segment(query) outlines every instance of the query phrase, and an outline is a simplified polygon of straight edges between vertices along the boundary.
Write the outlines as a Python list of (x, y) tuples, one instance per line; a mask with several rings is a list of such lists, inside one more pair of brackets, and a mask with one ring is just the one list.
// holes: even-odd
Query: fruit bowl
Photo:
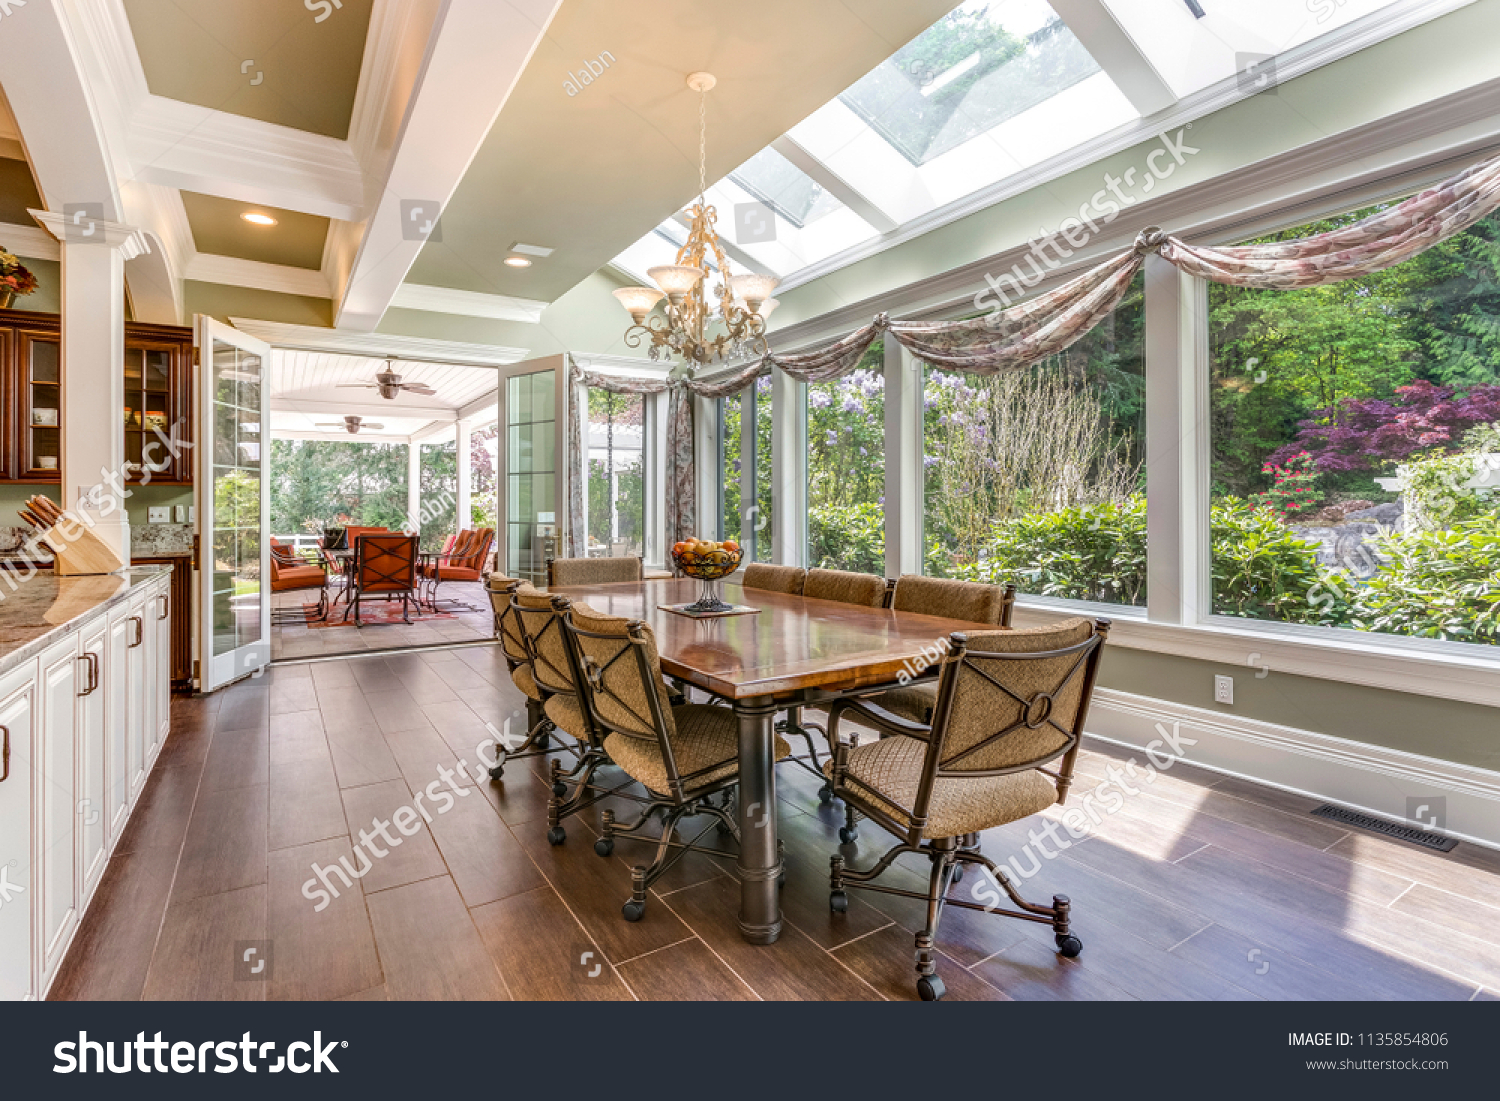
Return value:
[(719, 594), (719, 582), (739, 568), (743, 557), (743, 550), (732, 540), (720, 542), (690, 539), (674, 545), (671, 552), (673, 563), (682, 574), (701, 582), (700, 599), (686, 610), (693, 612), (729, 612), (732, 606), (724, 602)]

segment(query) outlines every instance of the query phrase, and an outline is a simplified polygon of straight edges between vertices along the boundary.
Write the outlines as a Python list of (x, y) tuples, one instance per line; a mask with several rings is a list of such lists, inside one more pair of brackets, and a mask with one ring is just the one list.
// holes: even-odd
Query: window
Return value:
[(604, 557), (644, 556), (646, 471), (644, 443), (645, 397), (639, 394), (614, 393), (598, 389), (588, 390), (589, 403), (587, 481), (588, 555)]
[(876, 341), (854, 371), (838, 380), (807, 385), (807, 448), (808, 566), (885, 575), (884, 503), (885, 499), (883, 341)]
[[(1492, 644), (1500, 639), (1500, 370), (1500, 216), (1495, 216), (1387, 271), (1318, 288), (1278, 291), (1210, 286), (1212, 453), (1211, 521), (1215, 612), (1222, 615)], [(1281, 232), (1263, 240), (1281, 240), (1320, 232), (1373, 213), (1372, 208)]]
[[(736, 540), (745, 548), (745, 561), (772, 562), (772, 456), (771, 452), (772, 410), (770, 377), (756, 379), (755, 384), (721, 400), (721, 533), (723, 538)], [(744, 429), (745, 423), (754, 424), (754, 432), (747, 435)]]
[(986, 377), (927, 369), (924, 382), (924, 565), (929, 575), (1015, 583), (1023, 594), (1144, 606), (1146, 593), (1144, 465), (1144, 280), (1139, 275), (1114, 314), (1068, 350), (1027, 370)]

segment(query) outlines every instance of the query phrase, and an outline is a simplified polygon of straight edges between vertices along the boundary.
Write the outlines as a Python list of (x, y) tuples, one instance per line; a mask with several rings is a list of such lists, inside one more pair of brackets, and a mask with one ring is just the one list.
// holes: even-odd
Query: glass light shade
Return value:
[(649, 268), (647, 273), (670, 298), (677, 298), (687, 294), (706, 276), (706, 272), (700, 268), (688, 265), (663, 265)]
[(768, 320), (771, 314), (779, 304), (779, 300), (774, 298), (767, 298), (761, 305), (759, 310), (757, 311), (762, 320)]
[(779, 277), (754, 273), (745, 273), (731, 277), (731, 284), (735, 295), (746, 302), (753, 311), (758, 312), (759, 307), (774, 291), (780, 281)]
[(646, 287), (627, 287), (616, 289), (612, 293), (635, 321), (638, 325), (661, 299), (663, 295), (661, 291)]

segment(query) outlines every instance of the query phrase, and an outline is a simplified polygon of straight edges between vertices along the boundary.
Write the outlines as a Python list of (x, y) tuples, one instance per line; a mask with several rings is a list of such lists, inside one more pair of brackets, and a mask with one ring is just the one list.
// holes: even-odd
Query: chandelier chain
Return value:
[(700, 205), (706, 205), (706, 112), (707, 90), (700, 91), (700, 147), (699, 151), (700, 173)]

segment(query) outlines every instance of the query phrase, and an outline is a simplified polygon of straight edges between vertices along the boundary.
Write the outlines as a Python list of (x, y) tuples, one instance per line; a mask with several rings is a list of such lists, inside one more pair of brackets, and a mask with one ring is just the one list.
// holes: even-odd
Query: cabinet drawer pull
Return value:
[(3, 782), (9, 778), (10, 770), (10, 731), (8, 726), (0, 725), (0, 731), (3, 731), (3, 750), (0, 750), (0, 760), (3, 760), (3, 773), (0, 773), (0, 782)]
[(167, 594), (158, 594), (157, 600), (161, 600), (160, 611), (157, 617), (158, 621), (167, 620), (169, 613), (169, 598)]
[(92, 652), (87, 652), (79, 656), (78, 660), (86, 660), (89, 664), (86, 687), (76, 694), (81, 697), (90, 695), (99, 688), (99, 664), (98, 655)]
[(134, 623), (136, 628), (136, 637), (134, 642), (129, 643), (128, 648), (137, 648), (144, 642), (144, 635), (143, 618), (138, 615), (129, 617), (130, 621)]

